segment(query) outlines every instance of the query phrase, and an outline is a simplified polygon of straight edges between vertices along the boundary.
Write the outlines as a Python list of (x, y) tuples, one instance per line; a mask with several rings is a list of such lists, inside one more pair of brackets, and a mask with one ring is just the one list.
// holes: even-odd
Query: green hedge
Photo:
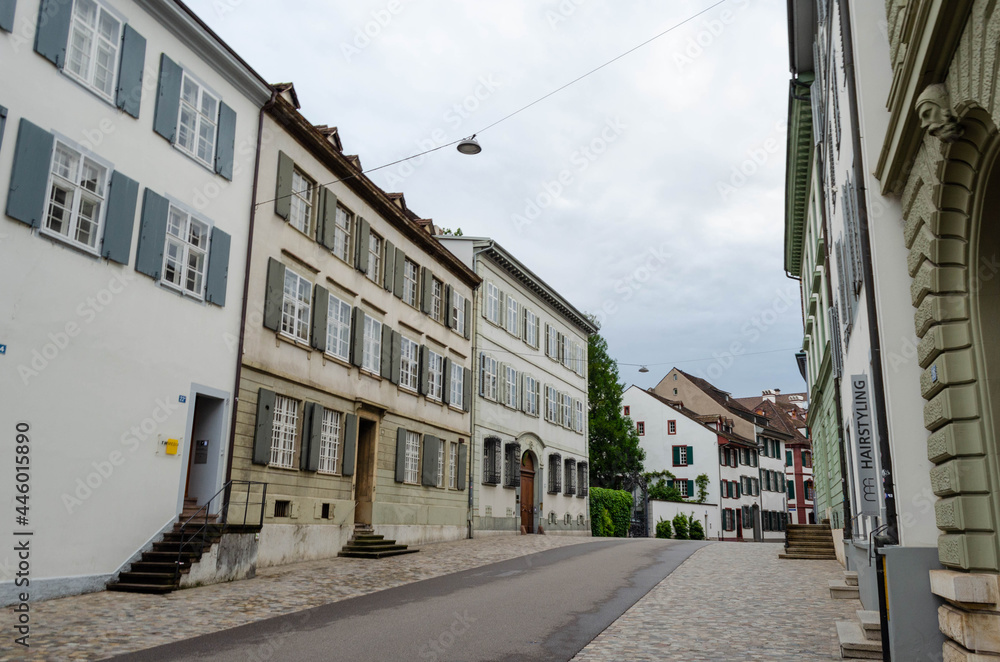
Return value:
[[(590, 508), (592, 527), (592, 535), (597, 536), (627, 537), (630, 524), (631, 511), (633, 499), (631, 493), (621, 490), (614, 490), (592, 487), (590, 491)], [(603, 509), (609, 513), (613, 524), (613, 532), (605, 532), (602, 527), (598, 527), (596, 522), (603, 521), (602, 514)]]

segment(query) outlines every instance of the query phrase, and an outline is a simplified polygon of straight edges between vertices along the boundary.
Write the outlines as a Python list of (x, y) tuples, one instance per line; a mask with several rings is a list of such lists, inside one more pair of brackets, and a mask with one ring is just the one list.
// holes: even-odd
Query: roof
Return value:
[(765, 391), (764, 395), (732, 398), (745, 407), (752, 410), (756, 409), (757, 404), (764, 400), (770, 399), (766, 396), (773, 395), (777, 403), (784, 407), (791, 406), (805, 410), (808, 403), (808, 394), (804, 392), (792, 393), (781, 393), (776, 390), (771, 391)]
[(665, 405), (670, 407), (690, 419), (703, 426), (710, 432), (727, 439), (728, 441), (756, 448), (757, 446), (756, 442), (731, 432), (721, 431), (709, 425), (719, 420), (720, 415), (701, 415), (683, 406), (681, 402), (671, 400), (657, 394), (651, 389), (643, 389), (637, 386), (633, 385), (628, 388), (634, 388), (650, 396)]
[(720, 405), (742, 418), (746, 418), (752, 421), (755, 414), (725, 391), (721, 390), (702, 378), (696, 377), (679, 369), (674, 368), (679, 373), (683, 375), (698, 388)]
[(766, 399), (762, 399), (758, 403), (754, 410), (761, 413), (768, 418), (769, 428), (774, 429), (790, 437), (787, 443), (809, 443), (808, 439), (798, 431), (797, 421), (788, 414), (783, 407)]

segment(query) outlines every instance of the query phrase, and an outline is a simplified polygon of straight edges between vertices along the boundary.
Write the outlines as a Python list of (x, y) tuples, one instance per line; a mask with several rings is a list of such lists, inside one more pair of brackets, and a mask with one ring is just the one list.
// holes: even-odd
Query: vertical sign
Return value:
[(875, 516), (879, 515), (878, 484), (875, 451), (872, 433), (871, 416), (867, 376), (863, 375), (851, 375), (852, 402), (857, 460), (856, 468), (859, 493), (858, 514)]

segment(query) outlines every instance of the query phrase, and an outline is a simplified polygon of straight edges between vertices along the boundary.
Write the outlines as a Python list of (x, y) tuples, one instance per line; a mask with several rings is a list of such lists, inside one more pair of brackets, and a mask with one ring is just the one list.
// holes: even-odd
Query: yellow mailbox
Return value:
[(165, 443), (165, 453), (169, 455), (175, 455), (178, 453), (179, 441), (178, 439), (167, 439)]

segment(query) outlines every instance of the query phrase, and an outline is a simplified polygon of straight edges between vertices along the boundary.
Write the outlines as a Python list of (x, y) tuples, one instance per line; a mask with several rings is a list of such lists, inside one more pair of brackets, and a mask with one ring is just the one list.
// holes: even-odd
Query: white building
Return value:
[[(4, 376), (0, 383), (0, 426), (24, 431), (30, 464), (25, 521), (15, 528), (31, 531), (30, 600), (99, 589), (148, 542), (175, 521), (186, 493), (208, 498), (222, 486), (226, 474), (237, 357), (227, 340), (239, 334), (258, 117), (272, 89), (180, 3), (167, 1), (83, 0), (60, 2), (23, 0), (4, 4), (14, 11), (9, 31), (0, 30), (0, 97), (7, 123), (0, 121), (0, 205), (6, 212), (0, 223), (0, 355)], [(11, 527), (5, 527), (0, 566), (16, 569)], [(13, 599), (12, 575), (0, 576), (0, 602)], [(15, 505), (15, 481), (4, 480), (0, 502)], [(191, 463), (193, 439), (202, 442), (200, 461)], [(14, 445), (5, 460), (14, 465)]]
[(773, 540), (784, 539), (788, 515), (786, 484), (786, 462), (784, 442), (792, 437), (770, 425), (762, 426), (758, 425), (759, 471), (760, 503), (760, 520), (763, 540)]
[(587, 356), (589, 335), (598, 331), (592, 322), (496, 242), (487, 238), (439, 236), (439, 240), (481, 278), (472, 317), (475, 370), (473, 409), (473, 527), (476, 532), (538, 532), (540, 525), (546, 532), (589, 535), (588, 408)]

